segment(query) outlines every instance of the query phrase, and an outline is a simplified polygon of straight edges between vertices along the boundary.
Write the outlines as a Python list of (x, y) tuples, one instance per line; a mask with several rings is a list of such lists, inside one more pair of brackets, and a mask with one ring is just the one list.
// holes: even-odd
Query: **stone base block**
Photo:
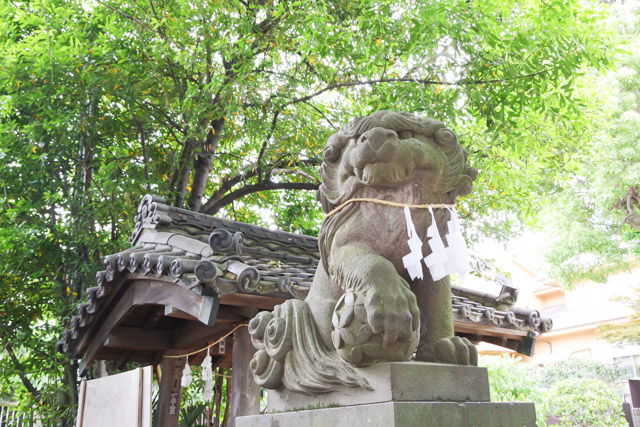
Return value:
[(388, 402), (393, 401), (490, 402), (488, 375), (486, 368), (480, 367), (445, 365), (421, 362), (391, 362), (381, 363), (357, 371), (367, 379), (372, 390), (350, 387), (339, 387), (334, 392), (312, 396), (295, 393), (285, 389), (268, 392), (268, 413), (291, 411), (313, 407), (318, 408)]
[(421, 402), (401, 401), (328, 408), (310, 409), (281, 413), (239, 417), (236, 422), (236, 427), (353, 427), (357, 426), (382, 427), (482, 427), (536, 427), (536, 415), (533, 403), (507, 403), (471, 402), (464, 403), (452, 402)]

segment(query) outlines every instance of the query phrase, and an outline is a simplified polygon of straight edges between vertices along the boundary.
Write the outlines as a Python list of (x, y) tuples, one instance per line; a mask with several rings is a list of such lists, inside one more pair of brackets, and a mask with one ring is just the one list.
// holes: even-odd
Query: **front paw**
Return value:
[(398, 282), (395, 287), (388, 284), (383, 287), (369, 289), (366, 293), (364, 306), (366, 310), (368, 323), (370, 324), (374, 334), (382, 334), (384, 348), (390, 348), (397, 342), (407, 342), (418, 329), (419, 325), (419, 311), (416, 298), (402, 278), (398, 277)]
[(419, 337), (419, 312), (415, 298), (407, 285), (406, 292), (402, 289), (396, 289), (395, 293), (371, 290), (363, 294), (348, 292), (343, 295), (336, 305), (333, 316), (333, 323), (332, 341), (342, 358), (356, 366), (365, 366), (378, 361), (400, 361), (409, 360), (417, 345)]
[(468, 339), (455, 336), (454, 337), (442, 339), (431, 345), (426, 347), (424, 353), (418, 355), (418, 359), (423, 361), (447, 364), (474, 366), (478, 366), (478, 355), (476, 346), (471, 343)]

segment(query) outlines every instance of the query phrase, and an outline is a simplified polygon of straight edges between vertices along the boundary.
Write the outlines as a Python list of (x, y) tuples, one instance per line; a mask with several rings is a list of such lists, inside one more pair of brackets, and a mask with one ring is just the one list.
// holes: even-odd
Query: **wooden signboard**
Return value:
[(81, 382), (78, 414), (76, 427), (151, 427), (151, 401), (153, 373), (151, 366), (149, 366), (131, 371), (102, 378)]

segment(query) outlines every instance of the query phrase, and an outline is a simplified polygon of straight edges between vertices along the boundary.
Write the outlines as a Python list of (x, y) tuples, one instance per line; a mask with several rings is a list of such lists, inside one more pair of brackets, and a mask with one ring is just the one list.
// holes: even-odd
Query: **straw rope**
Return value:
[(434, 208), (455, 208), (456, 204), (434, 204), (412, 205), (401, 203), (377, 199), (369, 198), (354, 198), (345, 202), (338, 206), (328, 213), (326, 214), (325, 218), (328, 218), (340, 211), (348, 205), (355, 202), (368, 202), (395, 207), (403, 207), (407, 206), (411, 209), (428, 209), (429, 207)]
[(188, 353), (180, 355), (163, 355), (164, 358), (176, 359), (190, 356), (199, 353), (208, 349), (219, 343), (225, 339), (229, 336), (234, 332), (242, 327), (247, 327), (249, 324), (240, 324), (233, 329), (225, 335), (220, 338), (214, 342), (201, 349)]

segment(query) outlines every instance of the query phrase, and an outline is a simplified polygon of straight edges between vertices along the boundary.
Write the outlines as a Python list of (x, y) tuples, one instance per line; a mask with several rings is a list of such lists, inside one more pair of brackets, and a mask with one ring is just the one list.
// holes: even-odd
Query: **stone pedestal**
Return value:
[(369, 380), (372, 390), (345, 387), (331, 393), (314, 396), (296, 394), (287, 390), (269, 391), (267, 414), (241, 417), (237, 421), (237, 427), (305, 427), (309, 426), (352, 427), (356, 426), (403, 427), (428, 426), (459, 427), (480, 426), (503, 427), (536, 426), (534, 403), (490, 403), (487, 368), (453, 366), (414, 362), (397, 362), (380, 364), (358, 371)]

